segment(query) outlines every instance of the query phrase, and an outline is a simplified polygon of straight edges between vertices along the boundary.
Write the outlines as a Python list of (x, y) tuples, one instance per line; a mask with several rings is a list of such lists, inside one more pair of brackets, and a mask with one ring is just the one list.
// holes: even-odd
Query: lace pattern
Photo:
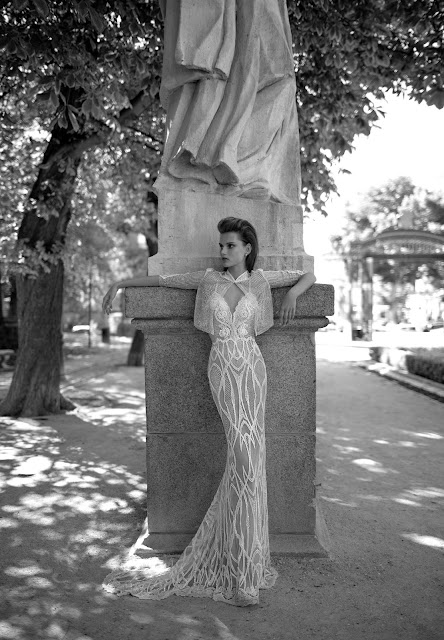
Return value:
[[(254, 337), (257, 329), (257, 318), (264, 300), (272, 301), (265, 295), (270, 286), (280, 286), (276, 282), (295, 282), (296, 272), (275, 278), (267, 272), (256, 272), (236, 279), (209, 270), (204, 273), (169, 276), (168, 286), (205, 287), (197, 310), (211, 315), (211, 323), (204, 323), (211, 331), (213, 344), (209, 355), (208, 376), (211, 392), (221, 418), (227, 441), (227, 457), (225, 470), (215, 496), (197, 532), (174, 566), (155, 576), (151, 570), (134, 565), (114, 572), (107, 576), (103, 585), (105, 589), (118, 595), (130, 594), (142, 599), (162, 599), (170, 595), (206, 597), (241, 607), (259, 603), (259, 590), (269, 588), (275, 583), (277, 572), (271, 566), (269, 545), (266, 470), (266, 456), (264, 420), (267, 388), (267, 375), (264, 361)], [(231, 286), (237, 286), (244, 293), (232, 312), (224, 295)]]
[(160, 283), (164, 286), (192, 289), (197, 289), (194, 318), (194, 323), (197, 328), (212, 335), (214, 334), (213, 311), (211, 304), (212, 296), (217, 293), (224, 297), (228, 289), (235, 283), (245, 295), (250, 294), (254, 295), (257, 301), (255, 316), (255, 334), (259, 335), (273, 326), (273, 313), (271, 293), (270, 288), (294, 285), (304, 272), (287, 270), (273, 271), (254, 270), (249, 275), (247, 271), (235, 280), (229, 272), (220, 272), (213, 269), (203, 271), (165, 276), (160, 276)]

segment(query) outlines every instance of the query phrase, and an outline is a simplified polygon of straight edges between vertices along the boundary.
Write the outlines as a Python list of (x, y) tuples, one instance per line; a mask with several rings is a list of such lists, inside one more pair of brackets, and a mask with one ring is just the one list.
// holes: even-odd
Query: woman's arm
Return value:
[(112, 306), (112, 302), (117, 293), (118, 289), (128, 287), (155, 287), (160, 286), (184, 289), (197, 289), (205, 275), (206, 271), (198, 271), (178, 274), (145, 276), (127, 279), (114, 283), (104, 297), (102, 306), (104, 313), (110, 313)]
[(280, 323), (285, 326), (289, 321), (295, 317), (298, 297), (314, 284), (316, 281), (315, 273), (309, 272), (303, 274), (292, 288), (287, 293), (282, 303), (280, 311)]
[(113, 284), (103, 298), (102, 308), (104, 313), (109, 314), (112, 309), (112, 303), (119, 289), (129, 287), (144, 287), (146, 286), (151, 287), (159, 286), (159, 275), (154, 275), (152, 276), (145, 276), (127, 279), (119, 281)]

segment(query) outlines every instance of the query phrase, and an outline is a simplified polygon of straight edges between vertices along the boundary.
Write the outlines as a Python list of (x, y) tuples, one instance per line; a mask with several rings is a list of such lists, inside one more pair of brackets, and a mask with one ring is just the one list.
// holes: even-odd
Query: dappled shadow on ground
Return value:
[[(74, 414), (35, 419), (2, 419), (0, 426), (2, 453), (0, 463), (2, 558), (2, 612), (0, 626), (0, 638), (17, 640), (92, 640), (187, 639), (243, 640), (246, 636), (235, 635), (230, 629), (232, 618), (224, 616), (224, 610), (234, 608), (198, 599), (171, 598), (161, 602), (150, 602), (130, 597), (118, 598), (101, 590), (101, 581), (136, 540), (145, 518), (145, 406), (143, 394), (131, 386), (127, 371), (116, 371), (94, 381), (94, 391), (87, 388), (73, 390), (83, 399), (85, 405)], [(248, 625), (249, 612), (236, 610), (240, 621)]]
[(118, 559), (136, 540), (145, 518), (145, 412), (142, 369), (117, 368), (74, 385), (69, 393), (82, 406), (74, 415), (1, 421), (0, 435), (4, 450), (0, 463), (2, 499), (2, 604), (0, 638), (7, 640), (198, 640), (297, 639), (386, 640), (438, 639), (437, 603), (438, 599), (436, 513), (441, 489), (432, 480), (442, 441), (438, 410), (442, 405), (384, 381), (371, 374), (332, 364), (319, 378), (319, 501), (324, 505), (333, 545), (333, 557), (320, 559), (274, 558), (280, 576), (275, 588), (261, 595), (261, 606), (243, 610), (205, 599), (172, 597), (160, 602), (116, 597), (101, 590), (100, 582)]
[[(346, 509), (357, 508), (368, 514), (378, 514), (379, 523), (383, 525), (381, 508), (397, 517), (392, 519), (398, 523), (398, 530), (392, 532), (413, 543), (427, 546), (433, 551), (444, 548), (443, 533), (437, 530), (437, 515), (444, 502), (444, 484), (430, 486), (430, 479), (434, 466), (436, 478), (444, 446), (444, 405), (438, 402), (363, 371), (350, 364), (348, 369), (330, 364), (327, 369), (331, 374), (333, 365), (341, 378), (341, 384), (330, 380), (330, 386), (322, 395), (317, 417), (317, 428), (319, 473), (322, 478), (322, 501), (336, 504)], [(420, 511), (420, 531), (411, 528), (418, 526), (416, 511)], [(318, 363), (318, 370), (322, 382), (322, 363)]]
[[(65, 638), (68, 630), (80, 623), (79, 633), (85, 616), (101, 614), (106, 599), (97, 587), (102, 573), (100, 566), (111, 554), (116, 552), (126, 537), (131, 536), (143, 517), (145, 486), (142, 468), (136, 471), (107, 453), (111, 442), (104, 445), (104, 456), (100, 450), (100, 438), (85, 450), (85, 430), (95, 427), (73, 416), (61, 416), (58, 420), (60, 429), (55, 429), (39, 420), (2, 420), (2, 438), (5, 449), (2, 462), (2, 489), (5, 496), (2, 507), (3, 551), (6, 562), (4, 573), (5, 600), (8, 604), (8, 623), (4, 622), (2, 631), (7, 638)], [(64, 429), (73, 430), (68, 439), (64, 436)], [(119, 436), (112, 434), (109, 439), (116, 441)], [(131, 438), (137, 444), (138, 437), (135, 433)]]
[(356, 592), (348, 591), (351, 603), (366, 595), (365, 605), (360, 611), (363, 626), (355, 627), (356, 637), (394, 639), (439, 638), (441, 633), (439, 615), (442, 581), (439, 568), (439, 553), (444, 545), (440, 515), (444, 498), (444, 486), (442, 482), (442, 458), (444, 446), (444, 405), (436, 401), (365, 371), (355, 364), (340, 364), (320, 361), (317, 367), (318, 403), (317, 412), (317, 475), (319, 503), (325, 516), (332, 543), (331, 558), (338, 560), (349, 579), (353, 576)]

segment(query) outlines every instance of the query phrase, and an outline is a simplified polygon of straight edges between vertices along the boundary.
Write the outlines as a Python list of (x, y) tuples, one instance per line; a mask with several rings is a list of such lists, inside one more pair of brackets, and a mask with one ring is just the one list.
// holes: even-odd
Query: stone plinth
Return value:
[[(126, 313), (145, 334), (147, 417), (148, 522), (149, 534), (143, 545), (157, 552), (180, 552), (189, 541), (199, 525), (215, 493), (225, 466), (226, 447), (222, 424), (212, 399), (207, 378), (207, 365), (211, 342), (209, 336), (195, 329), (192, 320), (194, 309), (195, 291), (160, 288), (131, 288), (126, 290)], [(298, 317), (286, 327), (276, 326), (257, 339), (268, 370), (268, 387), (266, 427), (268, 493), (270, 537), (272, 552), (296, 555), (326, 555), (319, 538), (324, 527), (317, 517), (315, 495), (315, 432), (316, 380), (314, 332), (327, 324), (326, 316), (333, 314), (333, 287), (329, 285), (315, 285), (298, 299)], [(276, 317), (287, 287), (272, 291)]]
[(166, 274), (196, 271), (212, 267), (217, 269), (221, 268), (219, 253), (217, 224), (223, 217), (234, 216), (248, 220), (256, 228), (260, 244), (259, 257), (255, 267), (271, 270), (278, 269), (294, 269), (313, 270), (313, 258), (305, 253), (303, 247), (303, 214), (301, 206), (278, 203), (244, 198), (226, 197), (219, 195), (182, 190), (163, 190), (159, 195), (159, 253), (148, 259), (149, 274)]

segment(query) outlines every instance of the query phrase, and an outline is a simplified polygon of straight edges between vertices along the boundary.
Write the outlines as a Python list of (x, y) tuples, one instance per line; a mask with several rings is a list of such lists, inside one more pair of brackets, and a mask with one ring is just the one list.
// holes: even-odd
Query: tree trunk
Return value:
[[(81, 156), (84, 151), (103, 143), (103, 136), (99, 131), (87, 133), (76, 133), (72, 127), (72, 123), (68, 118), (66, 129), (55, 125), (36, 181), (31, 192), (29, 202), (18, 234), (18, 244), (23, 256), (23, 263), (34, 268), (34, 275), (21, 275), (17, 280), (19, 331), (19, 349), (12, 382), (7, 397), (0, 405), (0, 415), (41, 415), (74, 408), (73, 404), (63, 398), (59, 392), (62, 358), (62, 334), (61, 330), (63, 285), (63, 267), (61, 260), (65, 237), (71, 214), (71, 201)], [(142, 88), (131, 101), (131, 105), (121, 111), (118, 120), (124, 127), (138, 116), (152, 100)], [(62, 87), (66, 102), (80, 111), (84, 97), (82, 89), (73, 89)]]
[(4, 320), (3, 307), (4, 294), (3, 292), (2, 273), (1, 262), (0, 265), (0, 325), (2, 325)]
[(144, 360), (144, 335), (142, 331), (136, 329), (133, 339), (127, 360), (127, 366), (143, 366)]
[[(41, 415), (59, 412), (75, 406), (61, 397), (59, 389), (62, 358), (62, 333), (61, 329), (64, 269), (61, 254), (71, 213), (71, 200), (80, 159), (74, 154), (77, 135), (72, 130), (62, 129), (56, 125), (44, 156), (42, 165), (30, 196), (28, 208), (24, 216), (18, 235), (18, 247), (26, 257), (26, 264), (34, 267), (34, 274), (17, 276), (18, 324), (19, 345), (15, 369), (8, 395), (0, 406), (0, 415)], [(69, 151), (61, 155), (56, 153), (63, 147)]]
[(17, 294), (16, 281), (14, 276), (10, 276), (9, 282), (10, 284), (10, 300), (8, 312), (7, 316), (8, 320), (12, 323), (16, 323), (17, 319)]
[(60, 379), (62, 336), (60, 323), (63, 292), (63, 264), (60, 260), (50, 271), (34, 279), (27, 277), (18, 277), (17, 282), (19, 305), (19, 347), (13, 380), (8, 396), (0, 408), (3, 415), (40, 415), (60, 412), (64, 406), (59, 390)]

